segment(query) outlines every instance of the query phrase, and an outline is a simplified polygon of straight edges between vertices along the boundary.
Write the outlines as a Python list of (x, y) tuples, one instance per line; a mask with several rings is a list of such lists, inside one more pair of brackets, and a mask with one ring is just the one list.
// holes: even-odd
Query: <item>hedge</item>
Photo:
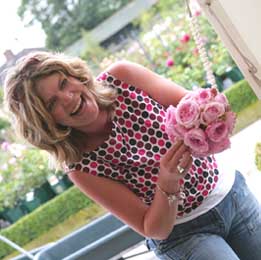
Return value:
[[(1, 231), (0, 234), (8, 238), (14, 242), (21, 246), (25, 245), (29, 242), (46, 232), (51, 228), (62, 222), (72, 215), (78, 212), (78, 211), (91, 205), (93, 202), (75, 187), (72, 187), (60, 195), (51, 200), (47, 203), (41, 206), (31, 213), (25, 216), (9, 227)], [(9, 246), (1, 241), (0, 242), (0, 259), (8, 255), (15, 250)]]
[(252, 104), (253, 104), (258, 101), (258, 99), (254, 92), (246, 80), (242, 80), (240, 81), (224, 91), (224, 93), (227, 97), (230, 103), (231, 107), (231, 108), (234, 112), (238, 113), (246, 108)]

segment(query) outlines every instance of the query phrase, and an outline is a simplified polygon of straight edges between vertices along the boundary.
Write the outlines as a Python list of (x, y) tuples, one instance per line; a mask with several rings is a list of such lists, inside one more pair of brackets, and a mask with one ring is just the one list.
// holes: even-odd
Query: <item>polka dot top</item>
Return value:
[[(93, 151), (83, 153), (81, 161), (68, 165), (69, 171), (76, 170), (82, 171), (97, 176), (109, 178), (124, 184), (140, 198), (145, 203), (149, 205), (152, 201), (154, 196), (159, 173), (160, 159), (166, 152), (170, 148), (171, 144), (165, 131), (164, 119), (166, 109), (141, 90), (117, 79), (110, 74), (105, 72), (96, 79), (109, 86), (117, 89), (118, 93), (115, 114), (113, 121), (112, 131), (108, 139), (99, 147)], [(190, 213), (193, 209), (197, 208), (215, 187), (218, 180), (219, 174), (214, 156), (210, 156), (205, 158), (193, 158), (193, 164), (187, 175), (181, 181), (181, 185), (184, 190), (186, 195), (186, 199), (178, 205), (178, 218)]]

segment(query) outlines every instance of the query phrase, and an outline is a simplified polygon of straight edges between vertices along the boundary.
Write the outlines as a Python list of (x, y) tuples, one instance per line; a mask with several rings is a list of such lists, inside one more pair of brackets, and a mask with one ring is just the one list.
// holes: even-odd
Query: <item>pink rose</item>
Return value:
[(206, 130), (205, 131), (209, 139), (214, 142), (220, 142), (225, 138), (228, 136), (228, 129), (227, 124), (223, 121), (216, 121), (218, 122), (214, 122), (207, 126)]
[(212, 154), (221, 152), (230, 147), (230, 143), (231, 145), (229, 138), (225, 138), (220, 142), (211, 142), (211, 141), (209, 142), (210, 150), (209, 152)]
[(212, 98), (212, 94), (210, 89), (199, 89), (196, 97), (196, 101), (200, 104), (205, 104), (209, 102), (209, 100), (210, 102)]
[(222, 103), (225, 107), (226, 111), (229, 107), (229, 103), (226, 97), (223, 93), (218, 93), (214, 98), (215, 101)]
[(225, 107), (222, 103), (216, 102), (211, 102), (205, 105), (203, 112), (202, 110), (201, 116), (200, 118), (202, 123), (207, 125), (208, 124), (214, 121), (215, 121), (221, 116), (225, 113)]
[(183, 139), (185, 132), (189, 131), (186, 128), (178, 124), (176, 120), (176, 109), (174, 106), (170, 105), (167, 109), (166, 113), (165, 124), (166, 128), (166, 132), (168, 135), (171, 141), (173, 141), (178, 137), (182, 137)]
[(198, 128), (194, 128), (185, 133), (184, 138), (184, 143), (192, 149), (192, 154), (198, 154), (205, 153), (208, 151), (209, 147), (206, 135), (202, 129)]
[(198, 126), (199, 124), (199, 117), (200, 111), (199, 107), (197, 103), (191, 100), (187, 100), (178, 104), (176, 113), (176, 117), (177, 123), (187, 128), (190, 128), (194, 126)]
[(236, 120), (236, 114), (234, 112), (230, 111), (228, 111), (227, 113), (226, 111), (225, 117), (225, 121), (228, 127), (228, 130), (229, 134), (232, 134), (232, 132), (235, 126)]

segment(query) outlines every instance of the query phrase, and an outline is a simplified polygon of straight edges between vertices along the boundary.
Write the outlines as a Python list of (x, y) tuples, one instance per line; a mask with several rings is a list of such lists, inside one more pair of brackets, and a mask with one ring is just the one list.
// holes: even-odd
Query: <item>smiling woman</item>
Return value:
[(127, 224), (137, 232), (147, 237), (148, 245), (162, 259), (193, 259), (208, 260), (214, 256), (217, 259), (259, 259), (261, 254), (261, 235), (260, 206), (248, 188), (241, 173), (219, 171), (214, 155), (202, 157), (192, 156), (190, 148), (180, 140), (172, 144), (167, 134), (165, 122), (167, 108), (171, 105), (176, 107), (188, 91), (182, 87), (140, 65), (125, 61), (114, 63), (95, 79), (89, 71), (85, 62), (78, 58), (70, 58), (63, 55), (42, 52), (32, 54), (23, 58), (7, 77), (5, 85), (5, 98), (9, 108), (15, 118), (18, 132), (32, 144), (51, 153), (73, 182), (81, 191)]

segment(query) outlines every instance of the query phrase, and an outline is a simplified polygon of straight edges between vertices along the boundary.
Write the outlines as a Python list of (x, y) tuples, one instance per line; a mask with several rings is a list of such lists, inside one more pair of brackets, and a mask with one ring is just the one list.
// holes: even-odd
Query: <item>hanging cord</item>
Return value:
[(217, 90), (217, 86), (215, 78), (212, 69), (212, 65), (210, 61), (209, 60), (205, 46), (204, 40), (202, 38), (198, 21), (196, 16), (192, 14), (192, 12), (190, 6), (190, 0), (185, 0), (186, 2), (187, 8), (189, 15), (189, 22), (191, 31), (197, 47), (201, 61), (202, 61), (204, 69), (206, 73), (206, 77), (207, 81), (211, 86), (212, 88), (216, 88)]

